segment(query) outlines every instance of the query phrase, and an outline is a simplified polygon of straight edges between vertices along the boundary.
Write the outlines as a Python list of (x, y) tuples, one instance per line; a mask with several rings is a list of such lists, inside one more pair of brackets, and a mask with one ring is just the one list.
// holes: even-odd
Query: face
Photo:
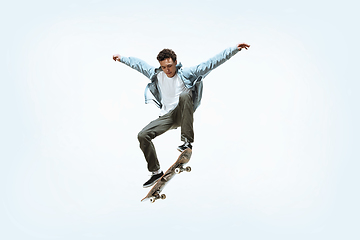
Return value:
[(176, 73), (176, 69), (177, 61), (173, 62), (174, 61), (170, 58), (168, 58), (164, 60), (159, 62), (162, 69), (167, 76), (167, 77), (172, 78)]

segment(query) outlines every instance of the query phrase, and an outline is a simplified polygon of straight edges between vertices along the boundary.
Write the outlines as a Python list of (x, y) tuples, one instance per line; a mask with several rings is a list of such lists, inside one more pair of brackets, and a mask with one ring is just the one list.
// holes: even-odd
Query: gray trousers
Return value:
[(151, 122), (146, 126), (139, 132), (138, 137), (139, 142), (147, 163), (148, 170), (152, 172), (156, 171), (160, 169), (160, 165), (157, 156), (155, 148), (153, 144), (152, 139), (162, 134), (171, 129), (174, 129), (181, 126), (181, 140), (185, 142), (190, 142), (191, 144), (194, 140), (193, 121), (193, 112), (194, 114), (192, 97), (191, 93), (182, 93), (179, 98), (179, 102), (177, 107), (168, 113)]

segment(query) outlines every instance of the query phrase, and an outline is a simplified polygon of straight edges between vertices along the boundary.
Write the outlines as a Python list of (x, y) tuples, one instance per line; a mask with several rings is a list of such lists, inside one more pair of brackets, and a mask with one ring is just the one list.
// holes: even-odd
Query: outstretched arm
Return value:
[(215, 56), (211, 58), (207, 61), (200, 64), (196, 66), (184, 69), (184, 76), (190, 79), (196, 79), (200, 76), (204, 77), (211, 72), (211, 71), (219, 66), (228, 60), (237, 53), (243, 48), (247, 49), (251, 46), (242, 42), (241, 44), (237, 44), (237, 45), (230, 48), (226, 49), (220, 53)]
[(116, 61), (121, 62), (134, 69), (143, 74), (148, 78), (150, 79), (154, 76), (155, 72), (155, 68), (151, 66), (145, 62), (143, 60), (132, 57), (122, 57), (118, 54), (114, 54), (113, 56), (113, 60)]

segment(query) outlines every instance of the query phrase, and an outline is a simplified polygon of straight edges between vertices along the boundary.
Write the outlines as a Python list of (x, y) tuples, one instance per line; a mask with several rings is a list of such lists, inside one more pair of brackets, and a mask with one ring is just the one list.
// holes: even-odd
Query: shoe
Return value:
[(151, 178), (146, 182), (143, 185), (144, 189), (145, 188), (149, 187), (153, 185), (164, 175), (163, 171), (160, 172), (162, 173), (156, 174), (152, 174)]
[(192, 147), (191, 143), (186, 142), (182, 145), (180, 147), (179, 145), (177, 149), (181, 152), (182, 152), (188, 148), (192, 149)]

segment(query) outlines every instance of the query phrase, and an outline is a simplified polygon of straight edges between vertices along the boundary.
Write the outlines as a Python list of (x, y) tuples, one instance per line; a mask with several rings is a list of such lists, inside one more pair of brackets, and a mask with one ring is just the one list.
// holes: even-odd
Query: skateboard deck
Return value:
[(185, 150), (179, 155), (179, 156), (177, 160), (154, 185), (146, 196), (140, 201), (142, 202), (148, 199), (153, 203), (158, 199), (165, 199), (167, 195), (163, 194), (160, 195), (160, 194), (170, 180), (177, 174), (179, 174), (184, 171), (190, 172), (191, 170), (190, 166), (184, 167), (184, 165), (188, 163), (190, 159), (192, 154), (192, 150), (189, 148)]

